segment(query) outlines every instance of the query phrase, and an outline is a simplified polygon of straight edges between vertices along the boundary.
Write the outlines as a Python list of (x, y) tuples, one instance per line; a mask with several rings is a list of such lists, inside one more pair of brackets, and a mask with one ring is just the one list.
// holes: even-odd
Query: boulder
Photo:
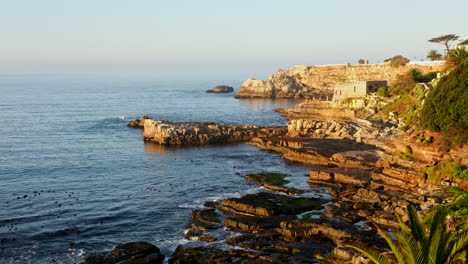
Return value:
[(228, 86), (224, 85), (219, 85), (221, 86), (216, 86), (211, 89), (206, 91), (206, 93), (230, 93), (234, 91), (233, 87)]
[(144, 241), (137, 242), (131, 242), (123, 244), (117, 245), (114, 249), (109, 252), (104, 252), (91, 254), (85, 258), (85, 264), (114, 264), (118, 263), (127, 264), (158, 264), (163, 263), (165, 256), (160, 253), (160, 249), (152, 244)]

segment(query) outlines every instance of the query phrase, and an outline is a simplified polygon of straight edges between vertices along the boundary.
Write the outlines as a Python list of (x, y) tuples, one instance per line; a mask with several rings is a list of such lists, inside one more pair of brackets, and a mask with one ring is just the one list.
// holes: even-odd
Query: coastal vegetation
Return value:
[(460, 160), (449, 159), (440, 162), (433, 166), (424, 167), (422, 170), (423, 174), (423, 177), (433, 183), (439, 183), (443, 179), (457, 179), (468, 180), (468, 170), (466, 166), (462, 166)]
[(423, 125), (432, 131), (446, 133), (446, 138), (450, 139), (448, 143), (451, 146), (457, 146), (462, 144), (468, 140), (468, 114), (466, 106), (468, 105), (468, 60), (465, 60), (447, 75), (441, 78), (438, 84), (433, 91), (429, 93), (422, 110), (421, 120)]
[(392, 57), (389, 61), (391, 66), (394, 67), (399, 67), (404, 66), (410, 62), (410, 60), (400, 55), (399, 55)]
[(454, 34), (446, 34), (448, 35), (444, 35), (437, 37), (435, 37), (427, 41), (431, 42), (436, 43), (443, 45), (444, 45), (445, 49), (446, 55), (449, 53), (451, 45), (457, 40), (459, 39), (459, 36), (458, 36)]
[(447, 58), (447, 65), (449, 68), (458, 66), (459, 65), (464, 61), (468, 59), (468, 51), (467, 51), (463, 48), (457, 48), (449, 51)]
[[(417, 212), (414, 207), (408, 206), (409, 223), (405, 223), (397, 214), (400, 224), (399, 228), (392, 230), (393, 236), (397, 239), (393, 239), (391, 234), (383, 228), (376, 224), (375, 225), (378, 232), (386, 241), (392, 253), (391, 255), (358, 242), (349, 243), (345, 245), (360, 252), (366, 256), (376, 264), (445, 264), (466, 263), (467, 259), (468, 243), (468, 230), (459, 231), (449, 230), (446, 221), (449, 214), (448, 208), (444, 207), (437, 208), (434, 214), (427, 215), (424, 222), (419, 219)], [(335, 264), (344, 264), (340, 260), (326, 258), (318, 254), (317, 258), (327, 260)]]
[(431, 60), (431, 61), (440, 60), (443, 58), (443, 55), (441, 54), (436, 50), (430, 50), (428, 53), (427, 58)]

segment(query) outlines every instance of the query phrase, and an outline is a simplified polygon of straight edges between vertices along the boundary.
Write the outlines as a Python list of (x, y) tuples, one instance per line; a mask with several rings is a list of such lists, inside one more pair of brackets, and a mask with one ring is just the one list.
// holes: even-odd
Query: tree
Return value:
[(365, 64), (365, 60), (363, 59), (359, 59), (358, 62), (360, 64)]
[(448, 65), (453, 67), (457, 66), (463, 62), (464, 61), (468, 59), (468, 51), (467, 51), (463, 48), (455, 48), (457, 49), (453, 49), (448, 53), (447, 60)]
[(400, 55), (399, 55), (392, 57), (390, 60), (390, 64), (392, 67), (396, 67), (405, 66), (408, 62), (409, 64), (410, 60)]
[(433, 38), (427, 41), (441, 44), (445, 46), (445, 54), (447, 55), (449, 53), (450, 47), (454, 41), (458, 40), (459, 38), (460, 37), (454, 34), (449, 34), (445, 35)]
[(432, 61), (438, 60), (442, 59), (442, 54), (438, 53), (438, 51), (436, 50), (430, 50), (427, 56), (427, 58), (431, 60)]
[[(385, 230), (376, 225), (377, 230), (382, 237), (386, 240), (394, 256), (390, 256), (380, 251), (357, 242), (347, 244), (346, 246), (354, 249), (365, 255), (376, 264), (436, 264), (467, 263), (465, 262), (457, 262), (458, 260), (467, 261), (468, 241), (468, 230), (464, 230), (459, 233), (447, 230), (446, 219), (448, 215), (446, 207), (439, 209), (430, 219), (428, 224), (422, 223), (418, 216), (416, 211), (412, 206), (408, 206), (409, 224), (404, 223), (399, 217), (400, 228), (393, 233), (397, 240), (392, 239), (389, 233)], [(321, 256), (316, 256), (320, 259), (324, 259), (337, 264), (343, 262), (333, 259), (328, 259)]]

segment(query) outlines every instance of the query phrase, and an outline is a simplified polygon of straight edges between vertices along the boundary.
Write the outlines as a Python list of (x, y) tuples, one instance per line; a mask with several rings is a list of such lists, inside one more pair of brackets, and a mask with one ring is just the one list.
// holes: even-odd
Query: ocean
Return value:
[(208, 94), (204, 91), (223, 83), (238, 88), (241, 80), (165, 80), (150, 76), (71, 75), (31, 74), (27, 75), (0, 75), (0, 263), (80, 263), (87, 254), (111, 249), (116, 244), (133, 241), (147, 241), (156, 245), (168, 257), (179, 244), (191, 243), (183, 238), (193, 209), (202, 208), (205, 201), (240, 196), (247, 193), (257, 192), (262, 189), (243, 178), (244, 173), (281, 172), (291, 174), (290, 180), (297, 186), (305, 188), (307, 168), (296, 164), (289, 164), (278, 154), (262, 151), (248, 144), (202, 146), (167, 147), (143, 142), (142, 130), (127, 127), (127, 121), (146, 115), (156, 119), (175, 121), (205, 121), (232, 124), (246, 124), (284, 126), (286, 119), (271, 109), (281, 107), (292, 107), (298, 100), (234, 99), (234, 94)]

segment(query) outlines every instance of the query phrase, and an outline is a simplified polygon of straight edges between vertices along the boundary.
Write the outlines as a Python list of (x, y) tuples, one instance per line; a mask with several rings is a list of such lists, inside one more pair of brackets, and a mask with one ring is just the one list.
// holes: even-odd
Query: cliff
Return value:
[(336, 65), (308, 66), (299, 66), (286, 70), (278, 70), (275, 74), (270, 75), (267, 81), (252, 79), (246, 80), (240, 87), (237, 98), (259, 97), (272, 98), (292, 97), (307, 98), (320, 98), (324, 99), (331, 96), (330, 90), (334, 85), (358, 81), (387, 80), (390, 86), (396, 80), (398, 75), (405, 73), (412, 68), (418, 68), (424, 73), (435, 71), (441, 71), (445, 66), (441, 64), (408, 65), (395, 68), (386, 63), (379, 64), (350, 65), (340, 64)]

